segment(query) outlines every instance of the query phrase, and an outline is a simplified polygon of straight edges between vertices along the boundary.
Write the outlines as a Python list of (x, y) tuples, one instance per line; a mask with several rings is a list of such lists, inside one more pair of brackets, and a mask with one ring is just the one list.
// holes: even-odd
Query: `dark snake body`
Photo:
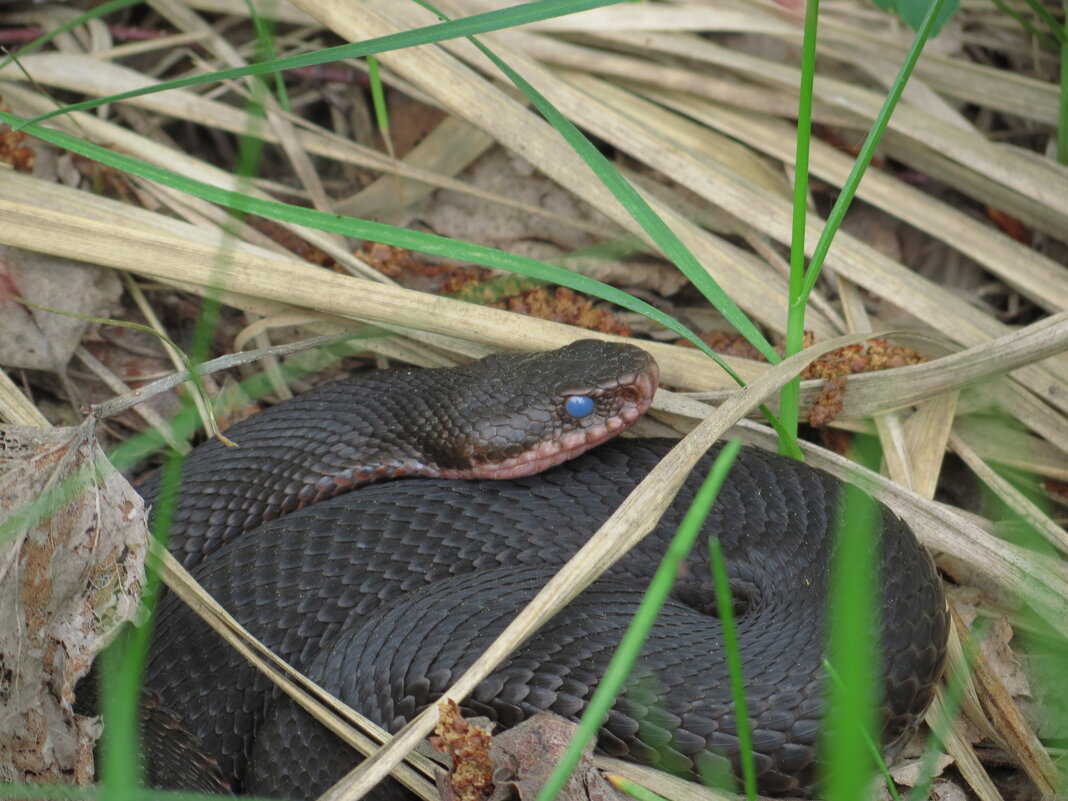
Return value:
[[(368, 487), (302, 508), (223, 544), (193, 572), (202, 585), (270, 648), (384, 727), (394, 730), (446, 689), (557, 567), (576, 551), (671, 446), (666, 440), (613, 441), (540, 475), (504, 481), (401, 481)], [(703, 530), (721, 539), (736, 605), (759, 785), (764, 792), (790, 792), (812, 788), (823, 705), (823, 624), (841, 483), (827, 474), (757, 449), (743, 449)], [(146, 683), (163, 697), (237, 787), (261, 795), (313, 799), (356, 762), (352, 753), (286, 700), (172, 595), (162, 605)], [(726, 759), (737, 769), (738, 745), (719, 625), (710, 615), (713, 593), (703, 543), (695, 550), (599, 740), (605, 752), (692, 773)], [(707, 456), (687, 481), (658, 529), (480, 685), (465, 707), (510, 725), (544, 708), (569, 717), (579, 716), (664, 550), (711, 462)], [(905, 525), (882, 508), (877, 538), (882, 742), (890, 752), (900, 745), (926, 709), (944, 661), (948, 623), (944, 597), (931, 560)], [(160, 760), (154, 778), (160, 784), (188, 784)]]

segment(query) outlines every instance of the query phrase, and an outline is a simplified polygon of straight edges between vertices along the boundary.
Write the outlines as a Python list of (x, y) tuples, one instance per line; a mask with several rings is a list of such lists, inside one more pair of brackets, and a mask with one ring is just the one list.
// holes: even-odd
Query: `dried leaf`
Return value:
[[(565, 751), (576, 729), (576, 725), (554, 714), (545, 712), (536, 715), (521, 724), (494, 737), (490, 747), (490, 755), (493, 761), (495, 790), (489, 801), (501, 801), (518, 797), (520, 801), (533, 801)], [(613, 788), (592, 764), (592, 745), (585, 750), (579, 763), (557, 798), (563, 801), (621, 801), (627, 797)]]
[(0, 608), (7, 610), (0, 622), (0, 781), (26, 780), (89, 783), (93, 776), (92, 745), (98, 733), (93, 721), (73, 714), (74, 685), (123, 622), (133, 619), (142, 583), (147, 532), (141, 499), (103, 457), (91, 421), (77, 428), (43, 429), (9, 425), (0, 426), (0, 508), (14, 512), (0, 524)]
[[(922, 757), (905, 761), (891, 768), (890, 773), (895, 783), (908, 787), (914, 787), (924, 773)], [(942, 775), (945, 769), (954, 762), (954, 758), (946, 754), (939, 754), (936, 759), (932, 775), (936, 777)]]
[(1005, 616), (994, 619), (981, 645), (982, 651), (991, 669), (1011, 696), (1016, 697), (1022, 696), (1029, 697), (1031, 693), (1030, 683), (1009, 643), (1013, 637), (1013, 631)]

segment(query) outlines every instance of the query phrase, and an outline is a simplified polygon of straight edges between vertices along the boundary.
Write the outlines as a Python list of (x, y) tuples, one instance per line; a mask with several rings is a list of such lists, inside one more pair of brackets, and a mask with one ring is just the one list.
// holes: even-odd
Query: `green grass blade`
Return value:
[[(871, 588), (879, 586), (875, 556), (879, 546), (873, 537), (879, 509), (871, 498), (855, 485), (845, 484), (842, 491), (840, 521), (833, 560), (827, 624), (828, 660), (835, 668), (840, 682), (829, 681), (828, 706), (824, 719), (821, 747), (823, 770), (824, 796), (827, 801), (854, 801), (862, 796), (870, 780), (874, 766), (864, 742), (874, 731), (877, 690), (874, 679), (876, 662), (876, 608)], [(855, 441), (855, 454), (861, 464), (878, 466), (878, 451), (875, 440), (863, 437)]]
[(369, 56), (367, 60), (374, 112), (378, 126), (388, 151), (393, 155), (393, 148), (390, 133), (390, 126), (387, 108), (385, 102), (383, 85), (379, 73), (379, 63), (377, 58)]
[[(366, 239), (444, 257), (468, 261), (536, 278), (597, 297), (643, 315), (684, 338), (715, 361), (730, 374), (734, 372), (695, 333), (651, 305), (609, 285), (533, 259), (474, 244), (379, 223), (332, 214), (289, 204), (250, 197), (239, 192), (223, 189), (185, 177), (164, 168), (94, 145), (62, 132), (31, 124), (26, 130), (36, 137), (94, 160), (180, 190), (228, 208), (360, 239)], [(0, 121), (13, 125), (22, 118), (0, 110)]]
[[(789, 356), (799, 352), (803, 346), (805, 315), (807, 297), (804, 293), (805, 255), (810, 145), (819, 7), (819, 0), (809, 0), (806, 7), (799, 94), (792, 223), (788, 312), (784, 353)], [(797, 376), (780, 389), (780, 420), (785, 431), (792, 437), (796, 437), (798, 427), (800, 399), (800, 376)], [(780, 441), (780, 452), (784, 452), (784, 443)]]
[[(128, 627), (125, 636), (116, 639), (101, 655), (103, 668), (100, 672), (102, 685), (100, 693), (103, 724), (100, 752), (102, 756), (101, 765), (102, 798), (106, 801), (110, 799), (127, 799), (142, 784), (138, 724), (141, 679), (151, 634), (151, 624)], [(164, 543), (177, 505), (177, 491), (183, 456), (172, 451), (165, 462), (160, 496), (153, 512), (152, 535)], [(157, 557), (149, 548), (146, 555), (146, 579), (141, 601), (143, 608), (151, 612), (155, 607), (161, 584)]]
[[(139, 709), (143, 673), (152, 634), (153, 615), (162, 585), (158, 552), (149, 548), (145, 560), (145, 582), (140, 603), (148, 616), (148, 623), (128, 629), (125, 636), (117, 639), (103, 654), (103, 687), (100, 693), (105, 735), (102, 742), (102, 793), (105, 800), (130, 798), (132, 791), (141, 786), (143, 769), (139, 739)], [(263, 110), (268, 91), (265, 81), (257, 77), (252, 83), (247, 118), (251, 129), (240, 135), (236, 166), (239, 185), (246, 185), (259, 171), (265, 146), (258, 129), (265, 124)], [(177, 506), (184, 454), (170, 450), (161, 471), (160, 494), (152, 510), (151, 537), (166, 547)], [(218, 287), (209, 290), (202, 302), (193, 332), (192, 343), (186, 362), (191, 371), (209, 356), (221, 312)], [(258, 51), (273, 47), (265, 23), (255, 25), (259, 36)], [(219, 248), (217, 274), (224, 276), (228, 268), (228, 250)], [(230, 214), (235, 222), (245, 214), (242, 210), (231, 209)], [(225, 236), (233, 238), (232, 226), (224, 225)], [(192, 402), (186, 398), (183, 405), (191, 410)]]
[(680, 526), (655, 574), (630, 626), (624, 635), (580, 722), (577, 732), (549, 778), (539, 792), (536, 801), (553, 801), (578, 763), (583, 751), (596, 735), (601, 723), (613, 705), (675, 581), (680, 565), (692, 549), (703, 523), (740, 448), (740, 442), (735, 440), (726, 444), (720, 452)]
[(835, 234), (839, 228), (879, 144), (894, 110), (921, 54), (924, 46), (933, 31), (945, 0), (932, 0), (923, 22), (889, 91), (846, 181), (834, 205), (815, 248), (806, 274), (801, 296), (805, 303), (818, 278)]
[[(252, 0), (244, 0), (256, 32), (256, 49), (255, 62), (261, 62), (275, 60), (277, 56), (274, 40), (274, 34), (276, 23), (273, 14), (260, 14)], [(272, 75), (274, 82), (276, 99), (280, 107), (287, 112), (291, 110), (288, 94), (282, 74), (276, 71)], [(269, 7), (273, 13), (277, 0), (273, 0), (269, 3), (265, 3), (265, 7)]]
[[(890, 774), (889, 769), (883, 757), (881, 750), (870, 732), (862, 729), (858, 734), (863, 738), (866, 749), (871, 756), (873, 762), (878, 768), (880, 773), (883, 777), (887, 790), (894, 801), (901, 801), (894, 782)], [(823, 666), (827, 674), (840, 690), (844, 690), (845, 686), (837, 672), (829, 661), (824, 658)]]
[[(672, 230), (653, 210), (647, 202), (608, 160), (567, 117), (557, 110), (540, 92), (509, 65), (473, 36), (468, 38), (507, 76), (578, 154), (663, 252), (690, 280), (718, 311), (771, 363), (778, 363), (782, 359), (753, 323), (702, 267), (695, 257)], [(422, 5), (435, 12), (440, 13), (428, 3), (416, 0)]]
[(623, 0), (537, 0), (522, 5), (478, 14), (452, 21), (376, 38), (362, 42), (327, 48), (318, 51), (180, 79), (69, 105), (61, 109), (44, 114), (27, 121), (38, 123), (49, 118), (73, 111), (84, 110), (162, 91), (322, 64), (343, 59), (356, 59), (385, 52), (511, 27), (618, 3)]
[(1004, 0), (991, 0), (998, 9), (1014, 20), (1030, 35), (1039, 40), (1042, 46), (1051, 51), (1055, 51), (1059, 49), (1059, 42), (1063, 41), (1063, 34), (1056, 37), (1056, 41), (1034, 26), (1029, 19), (1012, 7)]
[(741, 657), (733, 613), (733, 607), (726, 567), (718, 537), (709, 540), (710, 563), (714, 580), (717, 612), (723, 631), (723, 648), (726, 656), (731, 685), (732, 696), (735, 706), (734, 718), (736, 722), (742, 769), (744, 795), (750, 801), (755, 801), (757, 793), (754, 761)]

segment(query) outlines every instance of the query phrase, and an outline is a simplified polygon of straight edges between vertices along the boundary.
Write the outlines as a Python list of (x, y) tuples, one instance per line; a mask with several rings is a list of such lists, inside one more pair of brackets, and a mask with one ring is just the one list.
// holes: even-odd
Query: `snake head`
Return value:
[(534, 474), (578, 455), (630, 427), (647, 411), (659, 381), (659, 367), (649, 353), (634, 345), (585, 338), (557, 350), (521, 355), (492, 356), (454, 372), (456, 384), (448, 420), (442, 422), (449, 435), (437, 441), (449, 444), (449, 448), (428, 444), (443, 478), (512, 478)]

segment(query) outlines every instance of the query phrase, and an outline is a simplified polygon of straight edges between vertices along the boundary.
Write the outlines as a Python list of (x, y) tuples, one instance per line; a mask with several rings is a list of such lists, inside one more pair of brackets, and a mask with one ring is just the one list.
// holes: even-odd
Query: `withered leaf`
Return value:
[(138, 495), (104, 458), (90, 421), (80, 427), (45, 429), (0, 424), (0, 506), (7, 514), (0, 524), (0, 653), (0, 781), (25, 780), (88, 783), (92, 778), (92, 745), (96, 733), (93, 721), (76, 715), (72, 708), (75, 682), (86, 673), (95, 655), (107, 644), (122, 623), (133, 618), (142, 586), (147, 532), (143, 505)]

